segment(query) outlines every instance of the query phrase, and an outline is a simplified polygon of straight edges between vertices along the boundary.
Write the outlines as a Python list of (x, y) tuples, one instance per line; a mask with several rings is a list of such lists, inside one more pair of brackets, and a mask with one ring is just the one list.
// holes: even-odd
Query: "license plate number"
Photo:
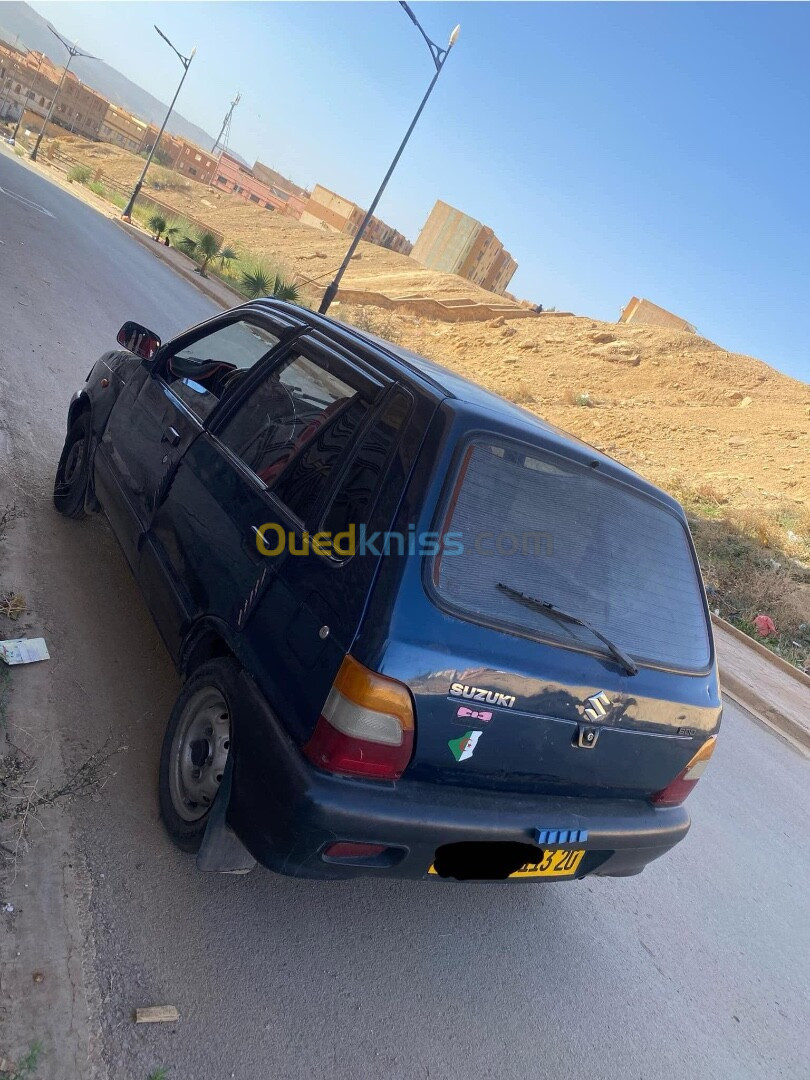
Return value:
[[(549, 878), (566, 878), (574, 875), (585, 853), (584, 850), (553, 849), (542, 852), (542, 857), (538, 862), (526, 863), (517, 870), (508, 875), (508, 879)], [(428, 871), (429, 875), (436, 875), (435, 867), (431, 865)]]
[(557, 849), (545, 851), (542, 859), (535, 863), (526, 863), (516, 871), (509, 875), (510, 879), (541, 878), (562, 878), (572, 876), (576, 871), (584, 855), (584, 850), (568, 850)]

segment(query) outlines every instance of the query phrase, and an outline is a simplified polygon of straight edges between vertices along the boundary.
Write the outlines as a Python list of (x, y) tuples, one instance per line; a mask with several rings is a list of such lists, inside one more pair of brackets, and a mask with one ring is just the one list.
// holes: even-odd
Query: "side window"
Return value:
[(222, 428), (218, 436), (299, 518), (307, 519), (323, 493), (336, 465), (341, 461), (379, 390), (359, 372), (325, 358), (295, 354), (276, 368)]
[(345, 531), (350, 525), (367, 524), (385, 475), (386, 467), (398, 437), (410, 410), (411, 399), (400, 390), (395, 390), (379, 418), (368, 431), (349, 466), (325, 515), (321, 528), (334, 534)]
[(200, 419), (205, 420), (220, 399), (234, 388), (245, 373), (270, 352), (279, 342), (279, 337), (268, 330), (245, 321), (237, 321), (226, 325), (196, 340), (173, 353), (166, 360), (164, 376), (174, 392)]

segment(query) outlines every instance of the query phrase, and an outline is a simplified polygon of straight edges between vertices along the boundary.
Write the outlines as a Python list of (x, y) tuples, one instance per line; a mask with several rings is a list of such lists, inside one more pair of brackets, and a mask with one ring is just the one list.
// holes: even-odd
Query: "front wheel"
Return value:
[(53, 501), (58, 512), (68, 518), (79, 519), (85, 516), (85, 503), (89, 481), (89, 458), (90, 430), (89, 413), (83, 412), (74, 419), (68, 431), (55, 478)]
[(159, 795), (161, 815), (170, 837), (180, 850), (191, 853), (198, 852), (207, 825), (209, 813), (222, 781), (231, 745), (232, 711), (237, 692), (238, 664), (231, 658), (218, 658), (204, 664), (193, 673), (181, 690), (170, 717), (164, 738), (160, 762)]

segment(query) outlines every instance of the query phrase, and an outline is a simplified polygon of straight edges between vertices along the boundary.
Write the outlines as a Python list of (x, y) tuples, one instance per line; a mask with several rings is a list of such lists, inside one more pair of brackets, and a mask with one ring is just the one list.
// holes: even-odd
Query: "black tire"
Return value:
[(184, 852), (196, 853), (199, 849), (230, 749), (233, 709), (238, 696), (238, 680), (241, 669), (233, 658), (215, 658), (196, 669), (183, 686), (171, 713), (162, 746), (159, 777), (159, 799), (161, 815), (168, 834), (176, 846)]
[(89, 413), (85, 411), (77, 416), (69, 428), (57, 470), (54, 487), (53, 502), (58, 512), (67, 518), (78, 519), (85, 517), (85, 503), (89, 481), (90, 419)]

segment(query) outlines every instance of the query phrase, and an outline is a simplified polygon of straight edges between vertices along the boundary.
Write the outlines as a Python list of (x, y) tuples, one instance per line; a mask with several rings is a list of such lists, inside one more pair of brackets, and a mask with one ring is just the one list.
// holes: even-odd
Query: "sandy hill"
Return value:
[(668, 489), (692, 488), (714, 501), (753, 505), (764, 503), (805, 505), (810, 487), (810, 387), (781, 374), (756, 359), (729, 353), (708, 341), (687, 332), (603, 323), (585, 318), (548, 315), (500, 324), (497, 319), (485, 324), (430, 324), (385, 313), (404, 344), (486, 385), (622, 460)]
[[(155, 191), (147, 178), (144, 194), (152, 194), (169, 203), (181, 214), (201, 220), (224, 235), (227, 241), (307, 278), (328, 282), (345, 254), (348, 239), (340, 234), (321, 231), (279, 214), (251, 204), (240, 198), (194, 182), (175, 173), (179, 187)], [(344, 279), (345, 287), (374, 290), (392, 297), (412, 294), (427, 295), (437, 299), (466, 297), (486, 302), (500, 299), (455, 275), (435, 272), (421, 266), (411, 258), (368, 243), (362, 243)], [(141, 158), (108, 144), (96, 144), (67, 136), (58, 140), (64, 150), (119, 183), (134, 184), (143, 166)], [(153, 165), (151, 175), (159, 176), (165, 171)]]
[[(445, 364), (530, 409), (616, 457), (674, 493), (695, 492), (710, 506), (754, 507), (783, 528), (787, 548), (805, 553), (807, 538), (793, 542), (790, 537), (809, 531), (804, 515), (810, 489), (810, 386), (780, 374), (757, 359), (730, 353), (695, 334), (660, 328), (596, 322), (592, 319), (548, 314), (508, 322), (448, 323), (392, 313), (378, 307), (356, 308), (342, 304), (331, 311)], [(327, 282), (345, 252), (346, 237), (319, 231), (179, 177), (182, 188), (157, 193), (180, 213), (192, 215), (223, 233), (227, 241), (301, 276)], [(369, 289), (391, 297), (417, 293), (437, 298), (468, 297), (490, 302), (494, 297), (456, 276), (428, 271), (411, 259), (369, 244), (360, 244), (360, 255), (343, 280), (346, 287)], [(113, 147), (64, 139), (64, 148), (118, 181), (134, 183), (143, 161)]]

